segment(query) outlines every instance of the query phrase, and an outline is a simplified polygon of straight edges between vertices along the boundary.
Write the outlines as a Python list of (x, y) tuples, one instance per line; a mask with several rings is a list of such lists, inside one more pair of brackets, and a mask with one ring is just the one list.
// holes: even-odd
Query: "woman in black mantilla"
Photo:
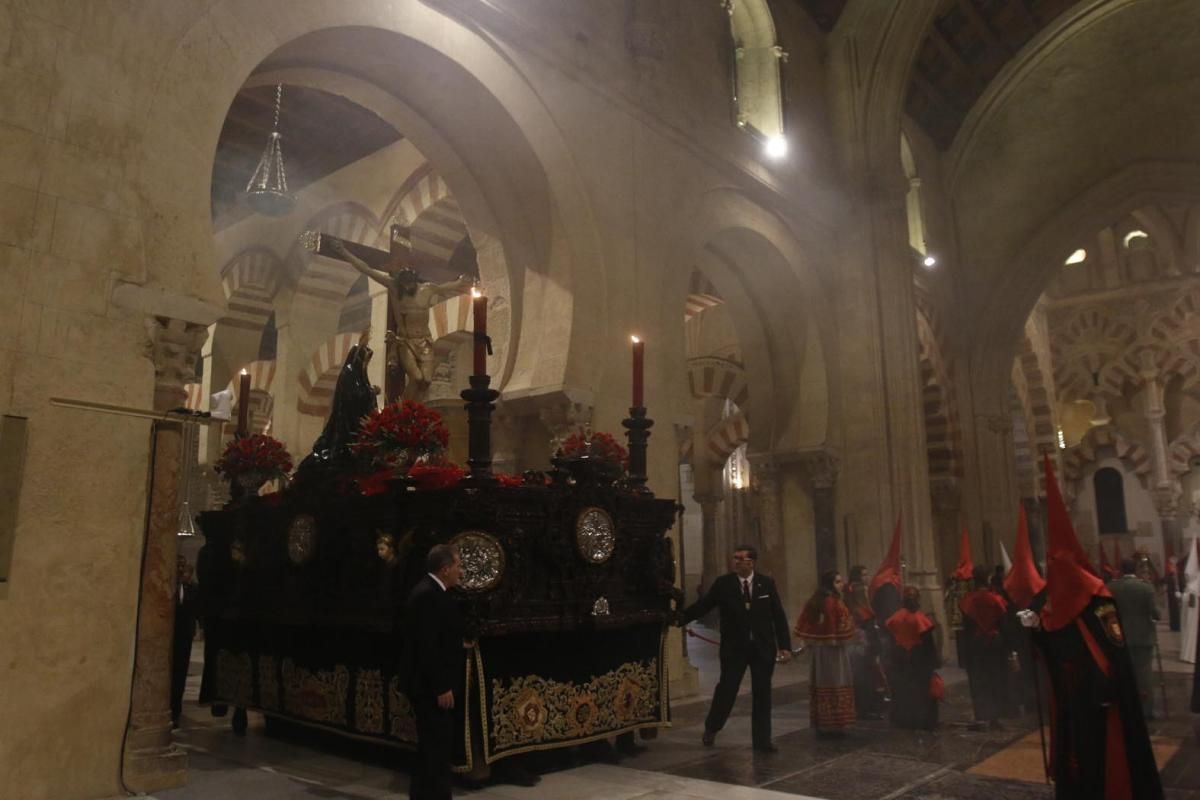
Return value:
[(363, 332), (357, 344), (351, 347), (338, 376), (329, 416), (322, 432), (314, 443), (311, 454), (302, 461), (297, 471), (297, 478), (301, 479), (315, 470), (341, 471), (349, 468), (355, 456), (350, 446), (355, 439), (364, 417), (377, 408), (376, 398), (380, 390), (371, 384), (366, 370), (373, 352), (366, 344), (370, 330)]

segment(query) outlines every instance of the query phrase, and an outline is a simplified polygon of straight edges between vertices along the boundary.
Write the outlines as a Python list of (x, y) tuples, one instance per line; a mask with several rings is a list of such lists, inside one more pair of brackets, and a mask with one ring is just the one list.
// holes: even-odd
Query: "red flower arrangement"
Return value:
[(408, 477), (412, 479), (416, 488), (420, 490), (452, 488), (458, 484), (465, 475), (463, 468), (454, 464), (447, 463), (443, 464), (416, 464), (408, 471)]
[(227, 446), (214, 466), (215, 470), (231, 480), (235, 480), (240, 476), (258, 472), (267, 480), (288, 474), (292, 468), (292, 460), (282, 442), (264, 434), (255, 434), (249, 436), (234, 438)]
[(600, 461), (618, 465), (623, 469), (627, 468), (628, 462), (628, 451), (618, 443), (614, 437), (608, 433), (598, 432), (593, 433), (585, 428), (570, 435), (563, 443), (559, 450), (560, 457), (569, 458), (576, 458), (582, 456), (588, 456)]
[(401, 403), (394, 403), (373, 411), (364, 418), (353, 447), (370, 462), (382, 466), (394, 466), (413, 463), (417, 458), (441, 452), (449, 445), (449, 434), (439, 413), (415, 401), (406, 400)]

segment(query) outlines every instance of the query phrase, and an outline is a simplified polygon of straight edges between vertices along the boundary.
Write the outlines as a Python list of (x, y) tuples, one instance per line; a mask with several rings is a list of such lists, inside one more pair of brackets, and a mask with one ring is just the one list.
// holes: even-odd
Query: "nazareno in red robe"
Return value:
[(1031, 605), (1039, 612), (1041, 626), (1033, 632), (1033, 641), (1045, 663), (1051, 686), (1051, 758), (1057, 798), (1100, 800), (1163, 800), (1163, 790), (1151, 746), (1116, 605), (1079, 545), (1047, 458), (1044, 462), (1047, 492), (1048, 522), (1047, 585)]

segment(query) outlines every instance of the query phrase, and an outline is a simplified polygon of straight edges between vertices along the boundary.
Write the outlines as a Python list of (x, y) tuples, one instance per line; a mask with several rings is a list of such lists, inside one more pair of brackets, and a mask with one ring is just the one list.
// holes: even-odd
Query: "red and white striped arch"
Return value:
[(455, 334), (469, 334), (474, 332), (471, 296), (469, 292), (451, 298), (436, 305), (430, 311), (430, 328), (433, 340), (436, 341)]
[(1189, 434), (1183, 435), (1175, 439), (1168, 448), (1168, 466), (1172, 474), (1178, 478), (1191, 471), (1193, 460), (1200, 457), (1200, 430), (1194, 430)]
[(220, 322), (224, 325), (253, 330), (263, 330), (273, 310), (274, 297), (278, 291), (283, 270), (283, 263), (273, 251), (266, 247), (256, 246), (242, 251), (229, 260), (221, 270), (223, 288), (227, 299), (228, 313)]
[(699, 400), (715, 397), (729, 400), (743, 410), (747, 407), (749, 391), (744, 366), (732, 360), (716, 357), (689, 358), (688, 365), (688, 374), (689, 388), (693, 398)]
[(706, 438), (706, 448), (714, 463), (723, 464), (737, 448), (748, 441), (750, 429), (748, 421), (744, 412), (740, 412), (723, 419), (712, 428)]
[(1079, 444), (1066, 450), (1062, 460), (1065, 478), (1076, 483), (1081, 479), (1087, 466), (1101, 460), (1104, 449), (1111, 448), (1128, 472), (1136, 476), (1143, 486), (1147, 488), (1152, 469), (1150, 456), (1144, 447), (1137, 443), (1128, 441), (1111, 424), (1091, 428)]
[(723, 300), (720, 296), (715, 287), (699, 270), (694, 270), (690, 278), (688, 293), (685, 305), (685, 322), (706, 310), (722, 304)]
[(297, 402), (297, 408), (300, 413), (323, 417), (327, 415), (331, 407), (333, 394), (339, 371), (352, 346), (357, 342), (359, 335), (355, 333), (341, 333), (324, 342), (315, 352), (299, 378), (300, 391)]
[(447, 262), (462, 240), (468, 237), (467, 225), (457, 201), (440, 175), (428, 169), (421, 178), (414, 183), (402, 187), (389, 207), (389, 217), (399, 224), (409, 228), (414, 250)]
[[(340, 305), (346, 298), (350, 290), (362, 275), (350, 265), (338, 260), (318, 256), (297, 246), (293, 250), (293, 268), (297, 275), (296, 290), (298, 294)], [(304, 229), (329, 234), (348, 241), (374, 246), (378, 243), (380, 222), (371, 211), (358, 203), (342, 202), (330, 206), (317, 213), (305, 224)]]

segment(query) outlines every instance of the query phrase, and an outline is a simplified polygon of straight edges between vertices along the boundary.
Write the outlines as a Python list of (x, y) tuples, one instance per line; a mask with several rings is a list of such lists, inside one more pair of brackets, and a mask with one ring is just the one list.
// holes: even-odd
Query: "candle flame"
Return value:
[(240, 375), (248, 375), (248, 372), (246, 368), (242, 368), (240, 371)]
[(472, 287), (471, 294), (473, 298), (478, 298), (483, 296), (482, 292), (476, 287)]
[(631, 339), (632, 343), (636, 344), (640, 342), (642, 340), (636, 335), (631, 335)]

